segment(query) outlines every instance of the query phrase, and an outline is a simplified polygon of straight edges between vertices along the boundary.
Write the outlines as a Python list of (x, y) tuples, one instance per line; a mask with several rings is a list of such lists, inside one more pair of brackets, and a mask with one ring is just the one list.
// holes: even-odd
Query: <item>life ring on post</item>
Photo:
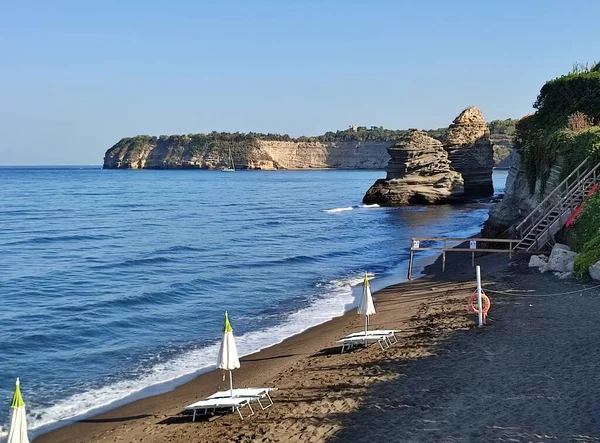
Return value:
[[(479, 314), (477, 299), (477, 292), (474, 292), (470, 297), (468, 301), (468, 312), (475, 314)], [(482, 291), (481, 296), (482, 300), (483, 322), (485, 325), (486, 321), (487, 314), (491, 306), (491, 302), (489, 298)]]

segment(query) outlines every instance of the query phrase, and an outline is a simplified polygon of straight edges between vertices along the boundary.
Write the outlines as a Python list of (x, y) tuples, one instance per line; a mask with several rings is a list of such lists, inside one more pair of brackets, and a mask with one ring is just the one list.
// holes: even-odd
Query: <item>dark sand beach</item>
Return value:
[(451, 260), (445, 275), (439, 275), (439, 261), (427, 268), (427, 276), (383, 289), (375, 294), (377, 313), (372, 319), (372, 328), (401, 329), (400, 341), (385, 352), (374, 346), (342, 354), (331, 349), (337, 339), (362, 328), (362, 318), (352, 312), (242, 359), (242, 367), (235, 372), (235, 386), (276, 386), (275, 405), (243, 421), (233, 414), (191, 422), (191, 416), (183, 413), (183, 407), (228, 386), (219, 371), (208, 372), (168, 393), (143, 399), (98, 416), (69, 425), (36, 438), (35, 443), (84, 442), (338, 442), (396, 441), (401, 442), (438, 442), (529, 441), (585, 442), (600, 441), (600, 373), (597, 368), (600, 358), (598, 312), (600, 289), (574, 281), (561, 281), (552, 275), (543, 275), (529, 269), (524, 258), (509, 263), (507, 255), (489, 255), (478, 259), (492, 304), (487, 326), (481, 330), (475, 326), (475, 316), (466, 312), (466, 301), (476, 285), (469, 257)]

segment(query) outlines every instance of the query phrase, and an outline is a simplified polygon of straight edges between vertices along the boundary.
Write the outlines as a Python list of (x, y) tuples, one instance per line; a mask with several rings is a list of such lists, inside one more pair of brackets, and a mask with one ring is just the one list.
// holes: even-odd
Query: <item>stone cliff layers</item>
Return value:
[(480, 110), (474, 106), (464, 110), (451, 124), (445, 138), (444, 146), (453, 169), (460, 173), (464, 180), (464, 191), (466, 196), (489, 196), (493, 194), (492, 170), (494, 165), (493, 150), (490, 141), (490, 132)]
[(451, 169), (447, 154), (441, 142), (418, 130), (412, 130), (396, 144), (388, 149), (391, 158), (386, 168), (388, 178), (379, 180), (368, 190), (363, 200), (366, 204), (376, 203), (388, 206), (393, 205), (447, 203), (463, 195), (463, 180), (460, 174)]
[(228, 166), (229, 152), (231, 153), (236, 169), (323, 169), (327, 168), (348, 169), (383, 169), (390, 159), (387, 149), (393, 142), (376, 140), (319, 142), (262, 140), (245, 135), (228, 135), (226, 139), (197, 134), (198, 135), (160, 137), (140, 136), (123, 139), (107, 151), (104, 160), (104, 169), (217, 169), (223, 166)]
[(386, 168), (387, 178), (379, 180), (369, 189), (363, 199), (364, 203), (371, 204), (375, 203), (388, 206), (416, 203), (428, 204), (445, 203), (493, 195), (492, 169), (494, 165), (493, 152), (489, 130), (480, 111), (473, 106), (463, 111), (451, 124), (442, 143), (428, 136), (424, 132), (412, 130), (394, 146), (387, 149), (391, 158)]

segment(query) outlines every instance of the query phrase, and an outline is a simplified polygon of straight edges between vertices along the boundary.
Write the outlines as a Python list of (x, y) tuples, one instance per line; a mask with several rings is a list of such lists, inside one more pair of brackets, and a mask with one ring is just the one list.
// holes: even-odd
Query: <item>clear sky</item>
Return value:
[(101, 164), (105, 151), (122, 137), (143, 134), (155, 135), (223, 131), (288, 133), (293, 136), (319, 134), (329, 130), (345, 129), (351, 124), (392, 128), (431, 128), (447, 126), (464, 107), (478, 105), (488, 120), (521, 116), (532, 111), (531, 106), (544, 82), (570, 70), (573, 63), (600, 60), (600, 1), (526, 0), (514, 1), (338, 0), (202, 1), (16, 1), (0, 0), (0, 164)]

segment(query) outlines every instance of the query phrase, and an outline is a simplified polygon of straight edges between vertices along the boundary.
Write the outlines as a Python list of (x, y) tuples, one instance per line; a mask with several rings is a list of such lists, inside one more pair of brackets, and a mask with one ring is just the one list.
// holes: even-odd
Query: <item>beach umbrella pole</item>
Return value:
[(230, 394), (233, 399), (233, 387), (232, 376), (232, 372), (230, 369), (229, 373), (230, 389)]

